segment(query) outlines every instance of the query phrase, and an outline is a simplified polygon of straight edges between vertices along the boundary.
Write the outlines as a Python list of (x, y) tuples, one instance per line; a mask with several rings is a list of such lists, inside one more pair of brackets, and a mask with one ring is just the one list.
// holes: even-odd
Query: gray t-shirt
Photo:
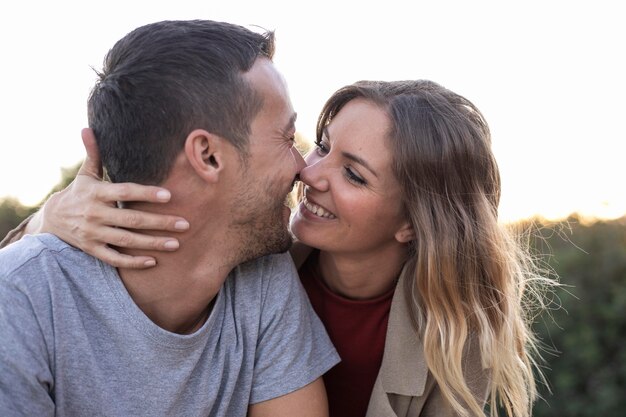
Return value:
[(245, 416), (249, 405), (289, 393), (315, 380), (338, 362), (339, 358), (318, 318), (313, 311), (297, 277), (297, 273), (288, 254), (272, 255), (241, 265), (231, 272), (217, 296), (210, 316), (202, 328), (190, 335), (175, 334), (158, 327), (133, 302), (114, 268), (64, 243), (54, 236), (44, 235), (26, 237), (0, 251), (0, 416), (9, 416)]

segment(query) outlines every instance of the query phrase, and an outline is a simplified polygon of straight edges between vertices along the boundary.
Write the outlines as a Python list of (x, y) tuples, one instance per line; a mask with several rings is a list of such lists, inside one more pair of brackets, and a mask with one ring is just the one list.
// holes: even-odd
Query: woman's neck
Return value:
[(378, 297), (390, 291), (395, 285), (403, 265), (406, 260), (406, 251), (404, 247), (376, 254), (366, 253), (353, 254), (349, 253), (337, 253), (320, 251), (317, 261), (320, 275), (331, 291), (344, 297), (359, 300), (364, 300)]

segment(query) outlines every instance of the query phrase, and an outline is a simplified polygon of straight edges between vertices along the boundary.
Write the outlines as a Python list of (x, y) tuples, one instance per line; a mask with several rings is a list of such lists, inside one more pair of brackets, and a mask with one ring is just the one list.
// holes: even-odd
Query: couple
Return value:
[[(521, 303), (535, 274), (522, 247), (498, 224), (499, 172), (491, 150), (489, 129), (480, 112), (466, 99), (430, 81), (359, 82), (336, 91), (325, 105), (318, 120), (316, 145), (304, 161), (294, 146), (295, 118), (284, 81), (272, 64), (273, 34), (258, 35), (238, 26), (210, 21), (167, 21), (140, 27), (119, 41), (107, 55), (103, 72), (88, 101), (90, 130), (82, 131), (89, 157), (80, 173), (94, 175), (98, 153), (112, 182), (135, 182), (142, 184), (106, 184), (80, 174), (69, 188), (53, 197), (25, 227), (27, 233), (50, 232), (119, 268), (114, 268), (48, 234), (29, 236), (0, 251), (0, 410), (7, 415), (103, 415), (318, 416), (428, 416), (481, 415), (487, 399), (494, 414), (499, 400), (510, 416), (529, 416), (535, 394), (533, 371), (535, 343)], [(299, 203), (289, 225), (298, 242), (291, 250), (298, 270), (285, 252), (291, 245), (286, 197), (299, 177)], [(178, 239), (160, 237), (158, 230), (179, 231)]]

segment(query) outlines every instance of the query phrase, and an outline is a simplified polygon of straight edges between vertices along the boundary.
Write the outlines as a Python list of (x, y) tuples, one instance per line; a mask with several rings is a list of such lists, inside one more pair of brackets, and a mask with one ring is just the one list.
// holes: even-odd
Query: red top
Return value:
[(300, 269), (299, 276), (315, 311), (325, 326), (330, 338), (341, 358), (341, 362), (323, 376), (328, 396), (330, 417), (365, 417), (373, 386), (382, 362), (388, 320), (394, 289), (377, 298), (368, 300), (352, 300), (333, 293), (322, 280), (317, 263), (317, 257), (314, 253)]

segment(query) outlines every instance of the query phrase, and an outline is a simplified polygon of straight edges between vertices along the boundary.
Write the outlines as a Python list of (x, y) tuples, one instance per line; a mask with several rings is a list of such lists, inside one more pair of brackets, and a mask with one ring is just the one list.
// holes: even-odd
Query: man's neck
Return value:
[[(192, 333), (201, 327), (210, 315), (212, 303), (232, 269), (242, 261), (241, 239), (231, 231), (231, 206), (235, 182), (231, 177), (236, 173), (226, 170), (220, 173), (220, 181), (209, 180), (198, 173), (198, 169), (190, 161), (186, 152), (179, 152), (168, 175), (161, 185), (171, 191), (171, 199), (165, 204), (137, 202), (128, 203), (128, 208), (155, 213), (183, 216), (189, 223), (191, 228), (175, 235), (181, 245), (175, 252), (161, 252), (118, 248), (120, 252), (130, 255), (146, 255), (154, 257), (158, 264), (154, 267), (143, 270), (119, 269), (120, 276), (130, 295), (138, 306), (155, 324), (169, 331), (179, 333)], [(138, 233), (162, 235), (162, 232), (142, 230)]]
[(238, 263), (233, 254), (237, 252), (235, 243), (217, 239), (214, 236), (228, 236), (227, 230), (220, 230), (219, 226), (208, 228), (204, 225), (201, 230), (210, 230), (213, 238), (192, 231), (176, 235), (180, 242), (180, 248), (174, 252), (150, 252), (119, 249), (130, 256), (139, 254), (153, 256), (157, 261), (157, 266), (145, 270), (125, 269), (118, 269), (119, 274), (131, 297), (141, 310), (156, 324), (166, 330), (182, 334), (193, 333), (204, 324), (210, 313), (213, 302), (230, 272)]

